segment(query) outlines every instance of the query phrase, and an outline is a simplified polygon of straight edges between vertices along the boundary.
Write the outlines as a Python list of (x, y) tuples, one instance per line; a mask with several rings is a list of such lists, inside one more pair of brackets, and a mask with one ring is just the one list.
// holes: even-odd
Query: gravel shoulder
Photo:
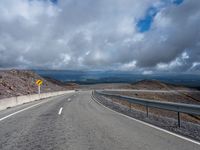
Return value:
[(149, 123), (160, 127), (179, 134), (194, 139), (198, 141), (200, 141), (200, 125), (199, 123), (184, 121), (186, 120), (181, 120), (181, 127), (179, 128), (178, 126), (177, 119), (174, 117), (163, 116), (159, 114), (152, 113), (150, 112), (147, 118), (146, 112), (141, 110), (135, 109), (132, 107), (131, 107), (132, 109), (129, 108), (128, 105), (120, 103), (118, 102), (120, 101), (112, 100), (104, 96), (99, 95), (95, 94), (95, 99), (97, 100), (104, 105), (116, 111), (132, 117)]

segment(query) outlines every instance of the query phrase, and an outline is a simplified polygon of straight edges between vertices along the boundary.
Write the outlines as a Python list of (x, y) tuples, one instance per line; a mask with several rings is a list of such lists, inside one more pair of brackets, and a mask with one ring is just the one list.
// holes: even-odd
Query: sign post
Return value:
[(40, 85), (38, 85), (38, 94), (40, 94)]
[(41, 80), (37, 80), (36, 83), (38, 86), (38, 94), (40, 94), (40, 86), (42, 85), (43, 81)]

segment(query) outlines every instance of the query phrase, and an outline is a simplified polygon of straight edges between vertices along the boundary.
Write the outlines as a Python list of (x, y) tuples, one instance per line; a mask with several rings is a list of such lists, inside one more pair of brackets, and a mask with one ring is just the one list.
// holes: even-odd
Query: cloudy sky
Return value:
[(119, 70), (141, 72), (147, 74), (157, 72), (177, 72), (200, 73), (200, 0), (0, 0), (0, 69), (13, 68), (67, 69), (86, 70)]

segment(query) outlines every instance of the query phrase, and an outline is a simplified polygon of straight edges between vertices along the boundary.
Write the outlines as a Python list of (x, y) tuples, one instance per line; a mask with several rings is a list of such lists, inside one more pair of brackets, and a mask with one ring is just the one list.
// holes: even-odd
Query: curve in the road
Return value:
[[(43, 149), (48, 150), (52, 149), (61, 150), (86, 150), (90, 149), (101, 150), (103, 149), (108, 150), (134, 150), (158, 150), (162, 149), (177, 150), (199, 150), (199, 145), (196, 144), (177, 137), (162, 131), (158, 130), (134, 120), (123, 116), (106, 108), (92, 100), (91, 95), (91, 91), (85, 91), (75, 95), (76, 96), (67, 95), (60, 97), (56, 97), (52, 100), (17, 114), (0, 122), (0, 150), (8, 150)], [(62, 106), (63, 109), (61, 115), (57, 114)], [(68, 101), (69, 97), (71, 101)], [(0, 114), (4, 112), (0, 112)]]

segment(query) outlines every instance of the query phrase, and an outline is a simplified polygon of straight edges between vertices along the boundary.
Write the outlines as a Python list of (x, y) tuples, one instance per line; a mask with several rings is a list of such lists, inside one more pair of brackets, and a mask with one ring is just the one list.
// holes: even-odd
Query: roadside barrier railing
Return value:
[(180, 113), (190, 114), (195, 115), (200, 115), (200, 105), (190, 104), (181, 103), (167, 102), (163, 102), (154, 100), (150, 100), (138, 98), (126, 96), (121, 95), (117, 94), (104, 93), (106, 92), (104, 91), (94, 91), (94, 94), (98, 94), (104, 96), (105, 96), (122, 100), (129, 102), (129, 103), (138, 104), (142, 105), (146, 107), (146, 113), (148, 118), (149, 112), (149, 107), (162, 109), (172, 111), (177, 112), (177, 116), (178, 124), (179, 128), (181, 126), (180, 117)]

